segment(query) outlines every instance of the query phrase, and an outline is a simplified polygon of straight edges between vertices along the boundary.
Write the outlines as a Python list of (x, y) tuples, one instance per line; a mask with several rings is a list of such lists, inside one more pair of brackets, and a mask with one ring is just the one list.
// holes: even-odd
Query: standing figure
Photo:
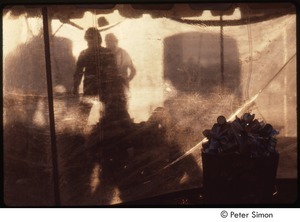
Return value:
[(129, 82), (134, 78), (136, 74), (136, 70), (131, 59), (130, 55), (123, 49), (118, 46), (118, 40), (114, 34), (110, 33), (106, 35), (105, 39), (107, 48), (109, 48), (113, 52), (115, 56), (118, 69), (118, 73), (122, 76), (124, 83), (126, 87), (129, 87)]
[(84, 37), (87, 42), (87, 49), (83, 50), (80, 54), (77, 62), (76, 69), (74, 76), (74, 85), (72, 89), (72, 94), (78, 95), (79, 90), (79, 86), (83, 77), (83, 101), (80, 106), (81, 115), (86, 122), (88, 117), (93, 104), (93, 100), (98, 98), (105, 106), (108, 102), (111, 93), (107, 90), (111, 90), (109, 84), (112, 80), (118, 73), (116, 64), (115, 59), (113, 54), (110, 50), (105, 48), (101, 46), (102, 40), (101, 36), (99, 32), (96, 28), (92, 27), (87, 29), (85, 33)]

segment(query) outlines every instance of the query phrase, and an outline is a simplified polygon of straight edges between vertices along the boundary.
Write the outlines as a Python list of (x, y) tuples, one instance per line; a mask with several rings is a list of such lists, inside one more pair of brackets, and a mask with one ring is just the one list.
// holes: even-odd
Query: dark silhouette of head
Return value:
[(85, 33), (84, 37), (88, 44), (89, 49), (91, 47), (96, 47), (101, 46), (102, 40), (101, 34), (100, 33), (98, 29), (93, 27), (91, 27), (87, 29)]
[(112, 33), (110, 33), (105, 36), (105, 40), (107, 48), (112, 49), (110, 50), (115, 50), (118, 46), (118, 40), (116, 36)]

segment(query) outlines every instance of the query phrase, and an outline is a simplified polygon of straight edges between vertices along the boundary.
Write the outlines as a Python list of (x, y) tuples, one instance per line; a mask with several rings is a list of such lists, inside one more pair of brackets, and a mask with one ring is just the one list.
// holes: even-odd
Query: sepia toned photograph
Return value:
[(126, 206), (169, 206), (252, 205), (268, 204), (273, 206), (294, 204), (297, 200), (297, 108), (296, 5), (287, 3), (204, 3), (136, 4), (96, 4), (6, 5), (2, 10), (2, 41), (3, 161), (3, 201), (6, 207), (49, 207), (72, 206), (77, 207)]

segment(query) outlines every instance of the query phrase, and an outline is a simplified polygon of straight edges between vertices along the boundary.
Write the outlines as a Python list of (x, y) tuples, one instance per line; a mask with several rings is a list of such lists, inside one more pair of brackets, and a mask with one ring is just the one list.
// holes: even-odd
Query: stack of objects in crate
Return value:
[(208, 140), (202, 144), (203, 184), (204, 200), (206, 203), (223, 204), (243, 204), (272, 203), (274, 193), (276, 193), (276, 177), (279, 155), (276, 149), (276, 136), (279, 132), (274, 129), (271, 124), (256, 120), (254, 114), (246, 113), (240, 118), (236, 117), (233, 121), (229, 122), (224, 116), (218, 116), (217, 121), (210, 130), (204, 130), (203, 133)]
[(277, 151), (275, 150), (276, 144), (276, 139), (274, 136), (280, 133), (274, 129), (271, 124), (266, 124), (265, 122), (255, 119), (255, 114), (246, 113), (240, 118), (236, 117), (234, 121), (228, 123), (224, 116), (218, 116), (217, 121), (210, 130), (207, 129), (203, 131), (203, 135), (207, 137), (208, 141), (202, 144), (204, 153), (218, 154), (235, 153), (252, 157), (262, 157), (269, 156)]

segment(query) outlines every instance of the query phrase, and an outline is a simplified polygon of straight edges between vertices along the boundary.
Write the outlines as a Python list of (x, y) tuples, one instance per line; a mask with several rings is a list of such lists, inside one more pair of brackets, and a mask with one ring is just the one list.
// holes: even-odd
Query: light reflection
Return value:
[(112, 194), (113, 192), (113, 197), (110, 202), (109, 204), (112, 204), (110, 205), (121, 203), (122, 201), (119, 196), (120, 196), (120, 192), (118, 188), (116, 187), (114, 188)]
[(45, 115), (46, 112), (47, 114), (47, 108), (48, 108), (47, 104), (44, 103), (48, 101), (46, 100), (42, 100), (41, 98), (38, 102), (33, 118), (33, 122), (36, 126), (45, 127), (48, 125), (48, 116)]
[(189, 179), (190, 179), (188, 173), (187, 175), (186, 171), (180, 180), (179, 184), (180, 183), (181, 184), (187, 183)]
[[(28, 32), (27, 27), (25, 24), (25, 17), (23, 16), (17, 19), (13, 19), (10, 15), (12, 13), (7, 13), (3, 18), (3, 33), (2, 31), (3, 39), (3, 56), (4, 58), (11, 52), (17, 48), (17, 46), (21, 44), (26, 42), (27, 38), (27, 34)], [(10, 27), (22, 27), (21, 29), (19, 28), (15, 29)]]
[(97, 189), (100, 184), (100, 173), (101, 171), (100, 164), (96, 163), (94, 167), (90, 177), (90, 182), (91, 194), (93, 194)]

